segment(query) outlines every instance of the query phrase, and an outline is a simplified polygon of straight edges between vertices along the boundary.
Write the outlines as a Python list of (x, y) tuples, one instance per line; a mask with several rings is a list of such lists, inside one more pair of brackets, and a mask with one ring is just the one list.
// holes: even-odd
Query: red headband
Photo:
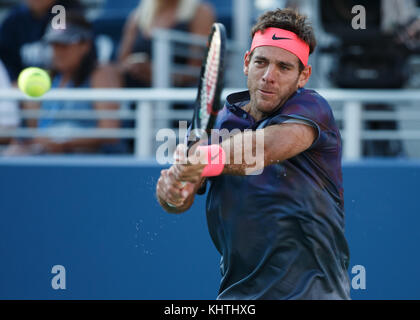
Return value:
[(302, 40), (293, 32), (278, 28), (271, 27), (264, 30), (264, 33), (260, 31), (257, 31), (254, 36), (250, 52), (252, 52), (256, 47), (265, 46), (272, 46), (281, 48), (286, 50), (296, 55), (305, 66), (307, 65), (309, 56), (309, 45)]

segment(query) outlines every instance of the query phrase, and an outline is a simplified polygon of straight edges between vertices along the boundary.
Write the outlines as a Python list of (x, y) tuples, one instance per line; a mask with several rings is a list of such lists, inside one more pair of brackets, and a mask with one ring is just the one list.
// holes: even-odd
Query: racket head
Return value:
[(189, 147), (202, 137), (204, 132), (209, 135), (218, 113), (222, 106), (221, 101), (221, 95), (223, 88), (223, 82), (226, 46), (226, 31), (224, 25), (220, 23), (214, 23), (209, 37), (205, 55), (201, 68), (198, 90), (192, 122), (190, 137), (188, 143)]

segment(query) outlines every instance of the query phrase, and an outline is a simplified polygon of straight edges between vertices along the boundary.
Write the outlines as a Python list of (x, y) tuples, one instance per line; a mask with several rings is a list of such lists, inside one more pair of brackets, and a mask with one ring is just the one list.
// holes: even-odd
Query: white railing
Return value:
[[(163, 102), (167, 104), (178, 102), (193, 102), (196, 97), (196, 88), (183, 89), (179, 88), (173, 89), (56, 89), (52, 90), (39, 99), (30, 99), (16, 89), (0, 89), (0, 100), (13, 100), (20, 101), (24, 100), (43, 101), (89, 101), (96, 102), (100, 101), (117, 102), (136, 102), (136, 110), (96, 111), (63, 111), (56, 114), (59, 119), (94, 119), (105, 118), (134, 120), (135, 124), (133, 129), (122, 128), (118, 129), (93, 129), (42, 130), (30, 128), (0, 129), (0, 137), (29, 137), (42, 136), (116, 138), (129, 138), (135, 140), (135, 156), (140, 157), (153, 157), (156, 144), (156, 133), (160, 128), (155, 125), (161, 121), (188, 119), (192, 116), (192, 110), (180, 111), (167, 109), (163, 112), (154, 110), (155, 103)], [(361, 155), (361, 144), (364, 139), (375, 140), (385, 139), (420, 140), (420, 127), (414, 130), (362, 130), (362, 123), (366, 120), (415, 120), (420, 121), (420, 108), (416, 111), (385, 112), (381, 111), (363, 111), (362, 103), (384, 103), (391, 104), (416, 102), (420, 107), (420, 90), (359, 90), (321, 89), (317, 91), (330, 103), (340, 102), (343, 108), (334, 108), (335, 119), (342, 122), (341, 132), (344, 142), (343, 158), (347, 160), (359, 159)], [(51, 115), (41, 110), (20, 111), (21, 118), (38, 118)], [(223, 91), (223, 100), (230, 93), (242, 90), (230, 88)]]

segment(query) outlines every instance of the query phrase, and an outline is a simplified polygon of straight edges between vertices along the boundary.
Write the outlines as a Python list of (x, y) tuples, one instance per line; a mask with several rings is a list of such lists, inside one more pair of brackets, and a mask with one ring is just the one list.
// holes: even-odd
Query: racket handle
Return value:
[[(201, 177), (208, 177), (217, 176), (221, 174), (224, 168), (226, 161), (226, 155), (224, 149), (219, 145), (214, 144), (207, 146), (199, 146), (200, 152), (203, 152), (207, 154), (207, 164), (202, 173)], [(176, 208), (176, 206), (166, 202), (169, 207)], [(181, 182), (183, 189), (186, 184), (185, 180)]]

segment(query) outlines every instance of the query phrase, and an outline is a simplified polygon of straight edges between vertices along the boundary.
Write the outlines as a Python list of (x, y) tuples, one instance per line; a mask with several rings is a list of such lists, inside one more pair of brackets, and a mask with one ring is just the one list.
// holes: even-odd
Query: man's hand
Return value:
[(161, 171), (161, 175), (158, 181), (156, 191), (159, 202), (166, 211), (173, 212), (182, 212), (188, 209), (192, 204), (196, 190), (199, 188), (203, 180), (201, 174), (206, 164), (200, 164), (199, 158), (191, 158), (193, 162), (199, 164), (193, 164), (188, 161), (185, 155), (186, 147), (185, 145), (179, 145), (175, 152), (175, 164), (169, 169)]
[(156, 190), (158, 198), (163, 201), (167, 204), (176, 207), (182, 207), (186, 204), (186, 200), (193, 194), (194, 190), (194, 184), (190, 183), (183, 183), (175, 178), (173, 171), (173, 165), (170, 169), (161, 171), (161, 175), (158, 181)]
[(185, 155), (186, 151), (185, 145), (179, 145), (175, 152), (175, 164), (171, 168), (176, 180), (184, 182), (189, 182), (195, 184), (201, 181), (202, 179), (201, 175), (203, 171), (207, 164), (207, 154), (201, 153), (194, 147), (190, 150), (190, 154), (187, 160)]

